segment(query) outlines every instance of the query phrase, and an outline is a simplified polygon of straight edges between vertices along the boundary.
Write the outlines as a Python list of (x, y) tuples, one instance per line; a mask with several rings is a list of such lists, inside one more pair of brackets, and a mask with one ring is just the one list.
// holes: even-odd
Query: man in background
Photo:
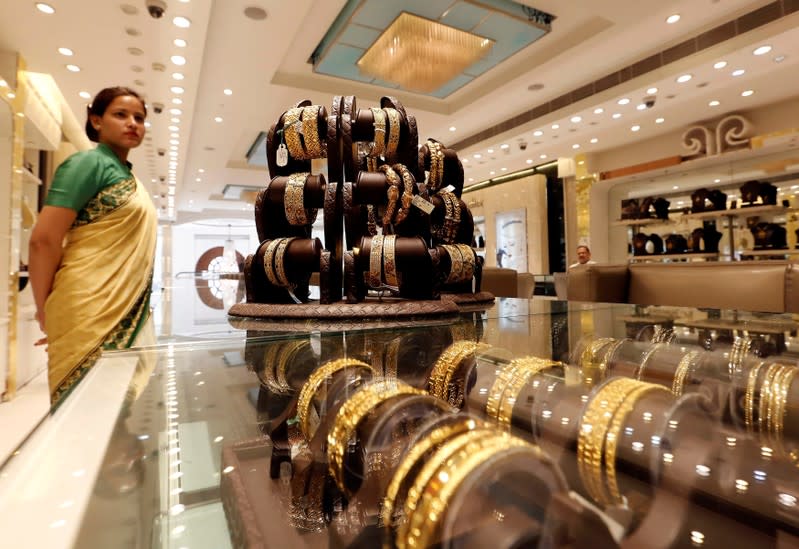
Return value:
[(591, 259), (591, 253), (589, 247), (585, 245), (579, 245), (576, 249), (577, 256), (578, 262), (577, 262), (569, 266), (570, 269), (581, 265), (592, 264), (597, 263)]

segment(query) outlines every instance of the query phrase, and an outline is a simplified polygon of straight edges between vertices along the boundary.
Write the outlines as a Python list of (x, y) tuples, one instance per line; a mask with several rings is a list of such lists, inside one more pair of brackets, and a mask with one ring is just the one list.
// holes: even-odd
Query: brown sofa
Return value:
[(583, 265), (568, 271), (568, 300), (583, 301), (632, 303), (644, 305), (663, 305), (743, 310), (769, 312), (799, 312), (799, 262), (768, 261), (663, 263), (609, 264)]

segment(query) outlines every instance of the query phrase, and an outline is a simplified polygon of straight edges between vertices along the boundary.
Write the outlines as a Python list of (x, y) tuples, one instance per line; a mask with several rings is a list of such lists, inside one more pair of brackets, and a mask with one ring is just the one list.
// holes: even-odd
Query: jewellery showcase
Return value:
[[(267, 135), (267, 155), (271, 181), (257, 197), (254, 216), (261, 246), (245, 263), (247, 303), (234, 305), (230, 315), (259, 317), (388, 316), (415, 314), (450, 314), (457, 311), (456, 303), (492, 302), (493, 296), (479, 292), (482, 262), (470, 245), (474, 229), (471, 213), (460, 197), (463, 186), (463, 169), (456, 153), (432, 138), (419, 145), (415, 118), (394, 98), (382, 97), (379, 108), (358, 109), (355, 96), (335, 96), (330, 110), (304, 100), (283, 114)], [(324, 243), (311, 236), (311, 228), (321, 208), (324, 227)], [(309, 281), (318, 272), (320, 302), (309, 303)], [(312, 160), (326, 158), (327, 176), (312, 172)]]
[[(796, 366), (779, 358), (763, 359), (753, 339), (738, 337), (727, 353), (679, 343), (673, 328), (651, 325), (637, 334), (648, 341), (589, 336), (582, 338), (565, 362), (534, 356), (514, 356), (504, 349), (483, 343), (480, 313), (457, 324), (436, 326), (413, 333), (352, 333), (315, 340), (314, 336), (270, 343), (248, 338), (245, 360), (260, 378), (259, 423), (267, 437), (228, 445), (223, 452), (222, 499), (235, 546), (255, 547), (268, 519), (282, 513), (308, 543), (332, 547), (575, 547), (692, 546), (701, 534), (703, 547), (729, 547), (744, 539), (761, 547), (774, 547), (778, 535), (799, 535), (797, 472), (799, 467)], [(268, 464), (271, 480), (245, 474), (260, 461)], [(264, 481), (276, 498), (270, 504), (263, 497)]]

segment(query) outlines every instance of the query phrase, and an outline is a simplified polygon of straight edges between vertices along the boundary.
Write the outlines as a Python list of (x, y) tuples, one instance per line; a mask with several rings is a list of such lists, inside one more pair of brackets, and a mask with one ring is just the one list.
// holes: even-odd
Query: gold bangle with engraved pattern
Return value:
[(300, 125), (300, 118), (304, 109), (302, 107), (288, 109), (284, 115), (283, 124), (283, 133), (289, 154), (294, 158), (300, 160), (308, 159), (300, 137), (297, 126)]
[(384, 164), (379, 167), (379, 170), (383, 172), (389, 185), (387, 193), (388, 195), (388, 203), (383, 216), (383, 225), (386, 226), (392, 223), (399, 198), (399, 190), (400, 178), (394, 169), (389, 164)]
[(523, 357), (525, 358), (514, 359), (510, 364), (516, 364), (516, 368), (511, 376), (511, 379), (502, 392), (499, 404), (499, 411), (497, 419), (503, 428), (510, 430), (512, 421), (513, 411), (516, 401), (521, 390), (528, 381), (534, 376), (545, 370), (562, 365), (561, 363), (536, 357)]
[(295, 237), (291, 237), (287, 238), (283, 238), (279, 244), (275, 253), (275, 258), (276, 276), (278, 281), (278, 285), (285, 288), (293, 288), (295, 285), (288, 280), (285, 268), (285, 261), (286, 251), (289, 244), (297, 238)]
[(442, 246), (446, 251), (450, 259), (450, 268), (449, 273), (445, 282), (448, 284), (451, 283), (461, 282), (463, 278), (464, 264), (464, 259), (460, 249), (454, 245), (443, 244)]
[(277, 359), (276, 376), (276, 380), (279, 386), (286, 392), (290, 392), (291, 388), (286, 378), (286, 372), (290, 363), (299, 350), (303, 347), (310, 344), (310, 342), (307, 338), (299, 341), (288, 342), (282, 347)]
[(395, 224), (399, 225), (406, 219), (410, 212), (413, 198), (413, 192), (415, 181), (412, 175), (405, 165), (401, 164), (394, 164), (393, 169), (400, 174), (403, 184), (403, 191), (401, 196), (400, 207), (396, 214)]
[(264, 255), (264, 269), (268, 282), (275, 286), (279, 286), (279, 282), (276, 273), (275, 274), (274, 259), (275, 253), (279, 244), (281, 243), (282, 239), (278, 238), (270, 241), (267, 245)]
[(374, 136), (374, 147), (370, 156), (376, 157), (385, 156), (386, 140), (386, 116), (383, 110), (379, 108), (370, 108), (373, 116)]
[(454, 342), (444, 350), (436, 361), (428, 377), (429, 393), (442, 399), (446, 399), (446, 395), (447, 389), (446, 380), (451, 378), (460, 366), (462, 361), (471, 354), (484, 347), (473, 341), (464, 340)]
[(395, 162), (400, 136), (400, 132), (401, 120), (399, 112), (395, 109), (391, 108), (384, 108), (383, 110), (387, 117), (388, 121), (388, 140), (385, 153), (386, 160), (389, 162)]
[(371, 238), (368, 280), (369, 285), (373, 288), (380, 288), (382, 285), (382, 272), (381, 267), (383, 252), (384, 235), (376, 235)]
[(463, 259), (464, 270), (462, 278), (463, 281), (471, 281), (474, 275), (474, 271), (476, 266), (476, 256), (474, 250), (469, 245), (463, 244), (456, 244), (460, 251)]
[(318, 119), (321, 108), (320, 104), (303, 107), (302, 117), (303, 137), (305, 145), (306, 153), (308, 159), (318, 158), (322, 158), (326, 156), (326, 151), (321, 145), (318, 127)]
[(311, 435), (309, 422), (310, 414), (310, 407), (313, 399), (322, 383), (336, 372), (352, 367), (360, 367), (368, 370), (374, 372), (374, 368), (370, 365), (360, 360), (352, 358), (342, 358), (327, 362), (312, 373), (304, 384), (300, 392), (297, 403), (297, 415), (300, 429), (306, 440), (310, 440)]
[(347, 446), (360, 423), (368, 413), (381, 403), (400, 395), (422, 395), (427, 393), (397, 380), (380, 380), (364, 385), (339, 408), (327, 439), (327, 452), (329, 472), (341, 490), (347, 492), (344, 477), (344, 458)]
[(397, 289), (399, 286), (399, 282), (397, 274), (396, 257), (395, 247), (396, 241), (396, 235), (389, 235), (384, 237), (382, 254), (383, 268), (385, 276), (386, 284)]
[(304, 226), (313, 223), (317, 217), (318, 209), (305, 209), (304, 202), (304, 191), (307, 178), (310, 174), (307, 172), (301, 172), (290, 175), (286, 183), (284, 194), (284, 209), (287, 221), (293, 226)]

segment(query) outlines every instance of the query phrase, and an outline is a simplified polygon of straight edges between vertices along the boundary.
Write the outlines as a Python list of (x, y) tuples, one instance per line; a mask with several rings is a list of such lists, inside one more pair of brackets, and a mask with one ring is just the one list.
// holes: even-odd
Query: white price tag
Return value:
[(418, 208), (428, 215), (435, 209), (434, 205), (430, 202), (426, 200), (419, 195), (414, 195), (412, 201), (412, 205)]
[(450, 193), (454, 192), (455, 188), (453, 187), (455, 186), (449, 185), (448, 186), (440, 190), (439, 192), (444, 193)]

